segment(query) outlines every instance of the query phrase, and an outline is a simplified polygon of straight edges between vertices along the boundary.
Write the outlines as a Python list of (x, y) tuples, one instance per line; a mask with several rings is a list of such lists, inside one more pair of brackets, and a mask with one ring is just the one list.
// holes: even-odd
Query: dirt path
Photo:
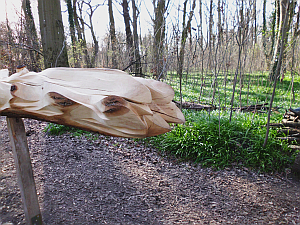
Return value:
[[(48, 136), (42, 131), (46, 123), (32, 120), (25, 120), (26, 128), (43, 219), (46, 225), (68, 224), (79, 224), (84, 225), (109, 224), (113, 225), (122, 224), (257, 224), (300, 224), (300, 183), (275, 176), (263, 175), (244, 169), (232, 169), (216, 171), (187, 163), (179, 163), (175, 160), (163, 158), (158, 154), (156, 150), (123, 138), (113, 138), (100, 136), (98, 140), (90, 140), (86, 137), (78, 138), (66, 134), (61, 136)], [(20, 198), (9, 140), (5, 118), (0, 116), (0, 224), (7, 222), (15, 224), (24, 224), (23, 208)]]

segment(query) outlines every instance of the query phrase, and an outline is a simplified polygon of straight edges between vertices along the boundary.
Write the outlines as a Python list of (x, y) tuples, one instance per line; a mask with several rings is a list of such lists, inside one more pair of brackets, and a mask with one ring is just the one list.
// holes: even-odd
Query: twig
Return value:
[(63, 46), (59, 54), (56, 59), (55, 66), (56, 67), (57, 67), (57, 63), (58, 59), (62, 53), (65, 46), (65, 41), (63, 41)]
[[(0, 41), (0, 44), (3, 45), (3, 44), (6, 45), (11, 45), (11, 47), (20, 48), (25, 50), (34, 51), (42, 55), (43, 57), (43, 53), (37, 49), (34, 48), (28, 45), (21, 43), (9, 43), (4, 41)], [(24, 48), (25, 47), (27, 48)]]
[(122, 71), (126, 71), (129, 67), (133, 65), (138, 61), (142, 59), (146, 56), (148, 55), (143, 55), (141, 58), (136, 60), (132, 62), (126, 67), (122, 69)]

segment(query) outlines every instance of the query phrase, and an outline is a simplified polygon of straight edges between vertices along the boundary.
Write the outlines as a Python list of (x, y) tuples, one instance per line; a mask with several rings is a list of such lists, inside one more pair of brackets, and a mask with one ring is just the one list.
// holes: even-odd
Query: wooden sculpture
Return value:
[(18, 72), (8, 77), (8, 70), (0, 70), (0, 115), (14, 117), (27, 117), (75, 127), (107, 135), (139, 138), (157, 135), (170, 131), (170, 127), (168, 123), (184, 123), (185, 119), (181, 112), (172, 101), (174, 94), (173, 89), (167, 84), (157, 81), (137, 77), (133, 77), (122, 71), (111, 69), (50, 68), (39, 73), (29, 72), (25, 67)]

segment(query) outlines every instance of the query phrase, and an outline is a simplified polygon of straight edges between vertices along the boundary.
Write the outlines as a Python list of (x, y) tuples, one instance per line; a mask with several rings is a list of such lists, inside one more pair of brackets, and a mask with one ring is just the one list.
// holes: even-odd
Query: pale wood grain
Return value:
[(8, 78), (7, 77), (8, 70), (0, 70), (0, 115), (34, 118), (75, 127), (107, 135), (116, 136), (139, 138), (157, 135), (170, 131), (171, 129), (168, 123), (183, 123), (185, 120), (183, 115), (173, 102), (171, 102), (174, 97), (174, 91), (170, 86), (162, 82), (146, 79), (133, 77), (122, 71), (111, 69), (107, 69), (53, 68), (47, 69), (39, 73), (29, 72), (26, 68)]

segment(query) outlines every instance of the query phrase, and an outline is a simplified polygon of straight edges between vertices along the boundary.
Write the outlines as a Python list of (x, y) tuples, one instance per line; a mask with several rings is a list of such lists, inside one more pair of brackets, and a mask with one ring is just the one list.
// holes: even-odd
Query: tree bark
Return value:
[(64, 28), (62, 20), (60, 1), (58, 0), (49, 1), (47, 0), (38, 0), (38, 9), (39, 13), (40, 29), (42, 40), (43, 51), (44, 57), (44, 62), (45, 68), (54, 67), (69, 67), (68, 59), (67, 50), (65, 42), (64, 32)]

